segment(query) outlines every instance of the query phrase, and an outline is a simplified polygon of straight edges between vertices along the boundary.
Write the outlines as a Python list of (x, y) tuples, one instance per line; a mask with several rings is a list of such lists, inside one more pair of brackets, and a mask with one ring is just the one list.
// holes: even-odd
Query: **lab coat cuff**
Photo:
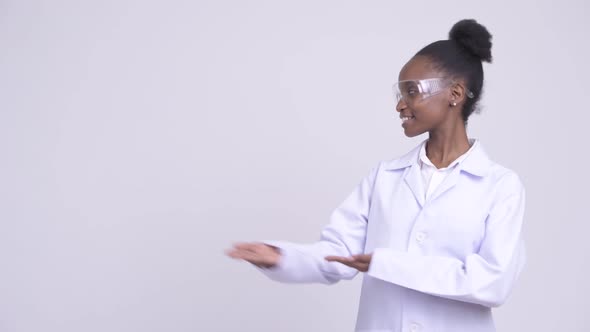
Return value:
[(399, 284), (404, 284), (403, 280), (404, 280), (406, 272), (402, 269), (404, 257), (404, 253), (393, 249), (385, 248), (376, 248), (373, 252), (370, 265), (367, 274), (372, 277), (389, 282)]

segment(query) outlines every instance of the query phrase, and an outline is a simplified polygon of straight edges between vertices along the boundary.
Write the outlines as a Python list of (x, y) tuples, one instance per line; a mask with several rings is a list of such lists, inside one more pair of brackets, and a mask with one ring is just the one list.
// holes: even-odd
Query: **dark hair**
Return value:
[(471, 19), (466, 19), (458, 22), (452, 27), (449, 33), (449, 40), (442, 40), (431, 43), (419, 51), (416, 55), (426, 56), (431, 58), (439, 68), (446, 72), (452, 76), (465, 79), (468, 89), (474, 94), (474, 98), (467, 98), (462, 111), (463, 120), (467, 122), (468, 117), (473, 113), (480, 98), (483, 86), (483, 74), (482, 61), (492, 63), (491, 48), (492, 44), (491, 42), (492, 36), (484, 26)]

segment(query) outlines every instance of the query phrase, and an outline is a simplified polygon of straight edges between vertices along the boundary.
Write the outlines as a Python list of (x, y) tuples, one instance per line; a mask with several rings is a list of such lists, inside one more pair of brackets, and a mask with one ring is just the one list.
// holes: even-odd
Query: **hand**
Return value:
[(261, 243), (250, 242), (252, 243), (238, 243), (234, 244), (233, 248), (226, 251), (226, 255), (235, 259), (242, 259), (262, 268), (270, 268), (277, 265), (281, 257), (280, 250), (276, 247)]
[(371, 263), (372, 253), (370, 254), (364, 254), (354, 255), (349, 257), (337, 256), (328, 256), (324, 259), (331, 262), (338, 262), (348, 266), (356, 269), (361, 272), (367, 272)]

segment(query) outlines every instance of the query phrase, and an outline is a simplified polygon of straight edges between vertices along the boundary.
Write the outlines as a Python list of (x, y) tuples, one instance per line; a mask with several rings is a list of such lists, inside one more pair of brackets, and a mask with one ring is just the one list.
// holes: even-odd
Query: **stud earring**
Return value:
[(454, 102), (450, 105), (455, 106), (458, 104), (455, 102)]

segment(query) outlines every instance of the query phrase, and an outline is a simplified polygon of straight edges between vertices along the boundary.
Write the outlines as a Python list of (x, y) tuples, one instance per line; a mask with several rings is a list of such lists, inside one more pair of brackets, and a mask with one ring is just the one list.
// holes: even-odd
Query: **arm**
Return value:
[(521, 232), (525, 202), (524, 189), (516, 177), (511, 177), (514, 181), (510, 180), (504, 187), (500, 198), (494, 204), (487, 218), (485, 237), (478, 252), (470, 255), (463, 261), (451, 257), (425, 256), (380, 247), (374, 251), (368, 273), (370, 276), (425, 293), (450, 299), (474, 303), (490, 307), (497, 307), (505, 302), (525, 262), (525, 252)]
[(258, 269), (273, 280), (292, 283), (308, 283), (315, 282), (327, 284), (335, 283), (341, 279), (351, 279), (357, 274), (358, 270), (338, 263), (325, 261), (324, 257), (332, 255), (347, 256), (363, 253), (365, 242), (367, 223), (373, 188), (379, 167), (375, 167), (370, 172), (355, 189), (331, 215), (329, 224), (322, 230), (319, 242), (311, 244), (300, 244), (278, 241), (265, 241), (266, 244), (279, 248), (281, 255), (279, 262), (275, 267)]

